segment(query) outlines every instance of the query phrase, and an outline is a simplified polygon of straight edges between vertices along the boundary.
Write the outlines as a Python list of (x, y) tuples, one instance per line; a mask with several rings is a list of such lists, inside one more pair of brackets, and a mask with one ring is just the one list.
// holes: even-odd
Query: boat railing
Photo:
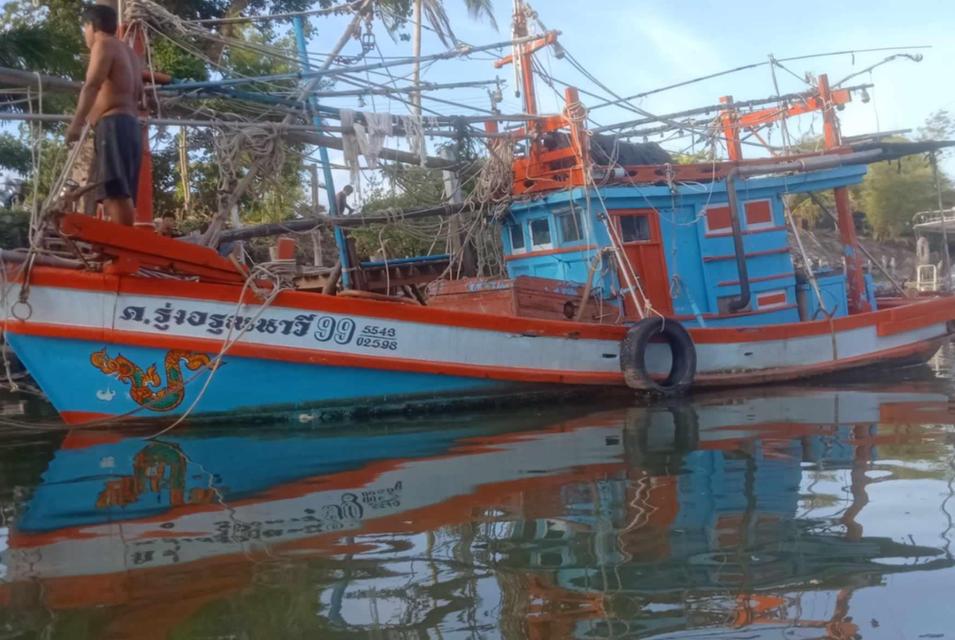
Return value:
[(913, 227), (916, 231), (931, 232), (940, 232), (943, 226), (947, 231), (950, 227), (955, 233), (955, 207), (948, 209), (943, 209), (918, 212), (913, 217)]
[(938, 271), (936, 265), (932, 264), (918, 265), (917, 272), (916, 289), (920, 292), (935, 292), (939, 290), (938, 275)]

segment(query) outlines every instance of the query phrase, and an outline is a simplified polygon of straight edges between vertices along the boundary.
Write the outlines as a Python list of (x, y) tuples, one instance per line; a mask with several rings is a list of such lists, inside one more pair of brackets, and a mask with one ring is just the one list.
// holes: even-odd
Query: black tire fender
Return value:
[[(633, 389), (650, 391), (668, 396), (684, 394), (691, 386), (695, 378), (697, 363), (697, 354), (691, 337), (683, 325), (672, 319), (655, 316), (642, 319), (629, 329), (621, 345), (620, 356), (620, 364), (627, 386)], [(647, 371), (645, 354), (649, 343), (658, 336), (669, 346), (671, 353), (671, 368), (666, 378), (661, 382), (653, 379)]]

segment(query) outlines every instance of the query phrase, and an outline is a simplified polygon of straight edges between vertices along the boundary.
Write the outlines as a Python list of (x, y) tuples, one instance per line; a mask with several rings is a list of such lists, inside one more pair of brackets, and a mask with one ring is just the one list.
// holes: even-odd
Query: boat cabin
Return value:
[[(856, 165), (791, 175), (737, 180), (739, 207), (738, 216), (750, 293), (742, 308), (734, 309), (732, 303), (740, 299), (742, 290), (725, 179), (707, 184), (611, 186), (596, 191), (583, 188), (554, 192), (515, 204), (501, 228), (508, 275), (513, 279), (527, 276), (590, 286), (594, 296), (610, 304), (621, 304), (624, 316), (634, 315), (626, 284), (610, 255), (615, 245), (607, 225), (611, 224), (646, 296), (656, 311), (692, 326), (732, 326), (788, 323), (847, 314), (846, 277), (840, 270), (815, 273), (822, 300), (817, 299), (805, 274), (796, 273), (783, 204), (785, 194), (826, 190), (861, 182), (866, 167)], [(874, 287), (867, 276), (867, 298), (875, 309)]]

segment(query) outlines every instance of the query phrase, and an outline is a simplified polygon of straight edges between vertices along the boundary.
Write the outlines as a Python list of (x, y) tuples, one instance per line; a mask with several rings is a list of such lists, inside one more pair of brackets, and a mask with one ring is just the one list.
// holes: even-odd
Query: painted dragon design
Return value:
[(93, 353), (90, 358), (92, 365), (107, 375), (115, 376), (119, 381), (130, 385), (130, 397), (138, 404), (153, 411), (162, 412), (173, 410), (181, 404), (185, 396), (185, 384), (180, 362), (185, 361), (186, 368), (191, 371), (196, 371), (203, 367), (214, 369), (209, 355), (199, 353), (176, 350), (169, 350), (164, 359), (166, 378), (166, 387), (160, 388), (162, 380), (154, 363), (144, 370), (121, 354), (110, 358), (105, 347), (99, 351)]

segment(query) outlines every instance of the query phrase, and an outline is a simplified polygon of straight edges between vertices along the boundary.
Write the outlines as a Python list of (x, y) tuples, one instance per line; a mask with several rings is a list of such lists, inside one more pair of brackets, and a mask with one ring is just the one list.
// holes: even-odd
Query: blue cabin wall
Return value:
[[(522, 275), (563, 280), (578, 283), (586, 282), (591, 265), (601, 246), (610, 246), (610, 239), (602, 223), (593, 215), (588, 216), (585, 207), (585, 197), (566, 199), (539, 199), (512, 208), (512, 213), (504, 220), (503, 241), (508, 276), (512, 278)], [(593, 287), (596, 295), (608, 299), (616, 296), (616, 274), (604, 273), (594, 275)], [(550, 243), (535, 244), (532, 229), (543, 220), (547, 222), (550, 233)], [(517, 228), (525, 244), (522, 248), (515, 248), (511, 238)], [(577, 224), (573, 227), (563, 223), (566, 216), (576, 216)]]
[[(690, 326), (741, 326), (799, 322), (796, 276), (789, 244), (782, 196), (787, 193), (818, 191), (860, 182), (865, 173), (865, 166), (851, 166), (790, 176), (737, 180), (737, 188), (742, 212), (739, 216), (752, 297), (748, 310), (731, 314), (727, 312), (727, 303), (740, 295), (739, 275), (729, 223), (725, 180), (703, 185), (653, 186), (614, 186), (601, 188), (599, 193), (577, 188), (514, 204), (503, 230), (508, 276), (528, 275), (584, 283), (591, 263), (600, 248), (612, 245), (603, 219), (604, 210), (652, 210), (658, 219), (674, 315)], [(604, 255), (593, 282), (595, 294), (607, 298), (618, 298), (622, 288), (611, 259)], [(820, 279), (820, 287), (833, 304), (826, 303), (827, 310), (845, 316), (845, 275), (831, 272)], [(579, 233), (567, 233), (566, 215), (577, 214)], [(519, 249), (511, 243), (512, 228), (519, 230), (525, 246)], [(818, 303), (812, 290), (807, 295), (816, 304), (809, 311), (817, 314)], [(547, 224), (549, 243), (538, 232)]]

